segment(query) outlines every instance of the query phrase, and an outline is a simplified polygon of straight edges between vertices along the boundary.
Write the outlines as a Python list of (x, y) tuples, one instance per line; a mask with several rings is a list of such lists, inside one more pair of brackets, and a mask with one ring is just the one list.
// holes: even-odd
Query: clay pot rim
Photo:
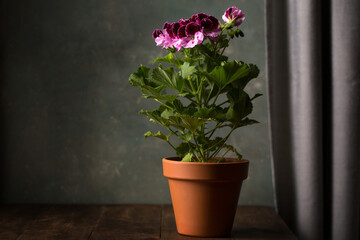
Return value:
[[(182, 162), (180, 157), (167, 157), (163, 158), (163, 161), (167, 161), (172, 163), (173, 164), (178, 164), (185, 165), (183, 164), (196, 165), (222, 165), (220, 164), (227, 165), (236, 165), (240, 164), (249, 163), (249, 160), (244, 159), (238, 160), (240, 159), (234, 158), (229, 157), (223, 158), (227, 161), (218, 163), (219, 162)], [(219, 159), (221, 158), (217, 157), (213, 159)]]
[(229, 162), (215, 163), (185, 162), (181, 162), (179, 157), (172, 157), (170, 158), (163, 158), (163, 175), (170, 179), (181, 179), (185, 180), (210, 181), (241, 181), (247, 178), (249, 164), (249, 160), (238, 160), (234, 158), (227, 158)]

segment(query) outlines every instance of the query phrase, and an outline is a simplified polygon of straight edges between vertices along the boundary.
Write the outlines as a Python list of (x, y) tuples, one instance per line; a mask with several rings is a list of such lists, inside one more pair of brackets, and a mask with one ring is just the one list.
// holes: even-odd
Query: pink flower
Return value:
[(173, 44), (173, 40), (172, 39), (168, 33), (166, 29), (163, 29), (162, 33), (159, 34), (155, 39), (156, 45), (158, 46), (162, 46), (163, 49), (168, 49), (166, 48), (172, 47)]
[(245, 15), (242, 11), (235, 7), (231, 7), (227, 9), (222, 17), (223, 21), (227, 23), (231, 23), (235, 25), (235, 26), (239, 26), (244, 20), (245, 19)]
[(185, 38), (182, 39), (182, 46), (185, 48), (193, 48), (193, 47), (202, 43), (204, 39), (204, 34), (200, 31), (199, 31), (195, 33), (194, 36), (189, 37)]

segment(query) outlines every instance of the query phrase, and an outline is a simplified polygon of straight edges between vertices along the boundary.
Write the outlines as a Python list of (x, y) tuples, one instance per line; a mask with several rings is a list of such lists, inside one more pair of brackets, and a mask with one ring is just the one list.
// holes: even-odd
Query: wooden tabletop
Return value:
[[(0, 240), (41, 240), (45, 239), (54, 240), (62, 239), (71, 240), (81, 240), (85, 239), (98, 240), (131, 240), (135, 239), (152, 240), (164, 239), (171, 240), (199, 240), (204, 238), (195, 238), (182, 236), (177, 234), (173, 211), (171, 206), (167, 205), (49, 205), (0, 205)], [(216, 238), (216, 240), (229, 239), (243, 240), (248, 239), (275, 239), (279, 240), (292, 239), (296, 239), (281, 218), (277, 215), (273, 209), (268, 207), (246, 206), (239, 206), (236, 215), (232, 234), (230, 238)], [(209, 240), (214, 238), (205, 238)]]

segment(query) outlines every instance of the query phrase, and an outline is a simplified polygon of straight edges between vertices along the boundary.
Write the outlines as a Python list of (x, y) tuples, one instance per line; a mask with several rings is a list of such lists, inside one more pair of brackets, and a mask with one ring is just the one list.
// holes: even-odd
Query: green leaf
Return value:
[(177, 148), (176, 146), (176, 154), (181, 157), (185, 156), (190, 150), (189, 143), (185, 143), (183, 142), (179, 144)]
[(229, 42), (230, 40), (225, 38), (225, 39), (220, 40), (218, 44), (219, 44), (219, 48), (222, 49), (220, 48), (225, 48), (229, 46)]
[(173, 53), (170, 52), (169, 54), (164, 57), (162, 57), (156, 58), (154, 62), (152, 63), (154, 64), (158, 62), (164, 62), (174, 65), (178, 67), (181, 65), (183, 61), (179, 59), (175, 59)]
[(151, 137), (155, 137), (163, 140), (168, 141), (171, 135), (171, 133), (168, 135), (166, 135), (162, 133), (159, 131), (156, 133), (154, 133), (150, 131), (149, 131), (145, 133), (144, 136), (146, 138)]
[(226, 108), (224, 109), (220, 107), (215, 107), (213, 111), (211, 113), (209, 117), (215, 119), (217, 120), (215, 121), (222, 122), (226, 121), (227, 117), (226, 119), (226, 113), (228, 109)]
[(183, 133), (186, 128), (186, 127), (183, 123), (181, 119), (180, 117), (179, 119), (179, 117), (175, 115), (176, 116), (170, 116), (167, 122), (168, 122), (168, 124), (178, 129)]
[(187, 132), (187, 133), (182, 134), (178, 136), (179, 138), (185, 142), (189, 142), (192, 138), (192, 133), (191, 132)]
[(189, 66), (191, 65), (187, 62), (186, 62), (182, 65), (181, 66), (181, 74), (184, 79), (186, 79), (191, 75), (197, 71), (195, 67), (196, 66)]
[(140, 87), (144, 98), (151, 98), (159, 100), (163, 100), (168, 101), (172, 103), (177, 97), (178, 99), (178, 95), (165, 95), (160, 93), (165, 89), (165, 86), (159, 86), (155, 88), (145, 85)]
[(237, 127), (241, 127), (255, 124), (259, 123), (258, 121), (253, 119), (246, 118), (242, 120), (237, 124)]
[(194, 117), (196, 117), (206, 119), (211, 117), (212, 116), (212, 112), (216, 109), (213, 107), (209, 108), (203, 107), (204, 108), (200, 108), (197, 112), (194, 113)]
[(239, 161), (240, 160), (243, 158), (241, 154), (236, 150), (236, 148), (231, 145), (227, 144), (224, 144), (222, 148), (226, 148), (226, 149), (235, 153)]
[(163, 126), (168, 126), (167, 120), (161, 117), (161, 112), (158, 110), (147, 111), (141, 110), (139, 113), (147, 116), (150, 120), (152, 122), (159, 124)]
[(183, 115), (188, 115), (193, 116), (196, 111), (198, 111), (196, 103), (192, 103), (182, 109), (183, 110), (178, 112)]
[(207, 121), (206, 119), (202, 119), (187, 115), (178, 115), (179, 119), (180, 117), (182, 121), (182, 126), (184, 126), (184, 127), (192, 132), (194, 132), (202, 125)]
[(213, 51), (211, 44), (201, 44), (197, 46), (199, 47), (198, 48), (202, 54), (208, 58), (211, 58), (213, 54), (213, 53), (212, 49)]
[(244, 77), (248, 75), (250, 69), (246, 64), (240, 63), (234, 60), (234, 61), (226, 63), (225, 62), (222, 66), (218, 66), (213, 69), (210, 73), (204, 73), (205, 75), (210, 81), (215, 83), (219, 88), (221, 90), (231, 83)]
[(183, 111), (184, 107), (181, 101), (177, 99), (175, 100), (174, 100), (172, 104), (173, 106), (176, 111), (181, 113)]
[(189, 153), (187, 154), (183, 157), (182, 162), (191, 162), (192, 161), (193, 155), (192, 153)]
[(161, 117), (165, 119), (169, 119), (169, 117), (174, 116), (176, 114), (174, 110), (172, 109), (166, 109), (161, 113)]
[(228, 83), (230, 83), (234, 81), (242, 78), (246, 76), (247, 76), (250, 71), (250, 69), (247, 64), (241, 63), (240, 63), (234, 60), (234, 61), (231, 62), (225, 65), (224, 66), (228, 74), (228, 79), (229, 77)]
[(241, 120), (252, 112), (252, 108), (253, 108), (250, 97), (247, 93), (240, 89), (233, 89), (232, 91), (228, 92), (227, 96), (230, 102), (230, 106), (226, 114), (226, 116), (227, 120), (231, 122), (235, 125), (236, 125), (240, 124)]
[(226, 85), (227, 77), (227, 73), (226, 75), (225, 68), (222, 66), (218, 66), (214, 68), (210, 73), (204, 72), (205, 76), (210, 80), (210, 83), (214, 83), (221, 89)]
[(163, 86), (159, 86), (154, 88), (146, 85), (144, 85), (140, 87), (144, 98), (159, 98), (161, 96), (161, 92), (167, 87)]
[(258, 67), (257, 66), (253, 64), (249, 64), (248, 67), (249, 67), (249, 71), (247, 75), (233, 82), (232, 85), (237, 88), (244, 89), (249, 82), (253, 79), (257, 77), (259, 73), (260, 72)]
[(129, 83), (134, 86), (142, 86), (147, 84), (150, 82), (146, 79), (148, 79), (149, 75), (150, 68), (146, 67), (142, 65), (140, 65), (136, 72), (132, 73), (129, 78)]
[(190, 63), (190, 65), (193, 65), (197, 62), (204, 60), (204, 58), (202, 57), (197, 58), (191, 57), (186, 57), (183, 59), (185, 63), (186, 62)]
[(185, 80), (176, 72), (174, 70), (172, 67), (165, 69), (164, 70), (160, 63), (159, 67), (155, 68), (152, 73), (152, 80), (156, 83), (160, 85), (164, 85), (165, 86), (173, 89), (181, 93), (184, 85)]

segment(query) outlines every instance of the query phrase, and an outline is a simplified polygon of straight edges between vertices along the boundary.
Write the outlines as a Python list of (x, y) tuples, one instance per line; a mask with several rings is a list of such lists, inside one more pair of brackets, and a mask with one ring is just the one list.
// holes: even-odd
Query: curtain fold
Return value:
[(333, 131), (332, 146), (332, 160), (333, 164), (332, 171), (332, 233), (333, 239), (360, 239), (359, 229), (360, 223), (360, 171), (359, 167), (360, 159), (360, 53), (360, 1), (356, 0), (332, 0), (331, 20), (332, 24), (331, 32), (332, 64), (332, 84), (333, 96), (332, 127)]
[(279, 213), (300, 239), (318, 239), (348, 240), (359, 239), (360, 197), (359, 171), (360, 153), (360, 36), (360, 0), (331, 1), (313, 0), (293, 0), (283, 1), (267, 0), (266, 5), (267, 69), (269, 98), (270, 130), (276, 201), (276, 205)]

